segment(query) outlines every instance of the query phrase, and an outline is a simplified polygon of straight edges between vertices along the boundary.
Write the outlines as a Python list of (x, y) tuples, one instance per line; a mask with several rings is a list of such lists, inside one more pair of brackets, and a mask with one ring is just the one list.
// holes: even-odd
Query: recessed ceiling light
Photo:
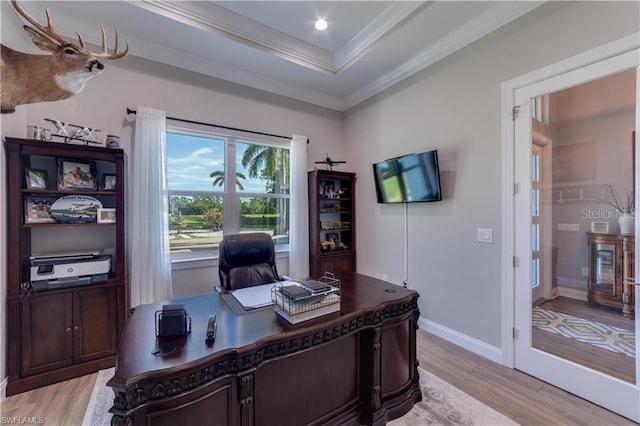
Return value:
[(323, 19), (321, 18), (316, 21), (315, 26), (316, 29), (321, 31), (326, 30), (328, 25), (326, 21)]

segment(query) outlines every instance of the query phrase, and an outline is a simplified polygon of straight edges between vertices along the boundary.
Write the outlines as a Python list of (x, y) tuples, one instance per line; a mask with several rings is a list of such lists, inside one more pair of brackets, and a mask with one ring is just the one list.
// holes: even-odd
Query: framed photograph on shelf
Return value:
[(319, 193), (321, 198), (334, 198), (335, 190), (335, 184), (333, 180), (320, 180), (319, 187)]
[(47, 189), (48, 183), (48, 176), (47, 171), (42, 169), (27, 168), (25, 169), (26, 187), (29, 189)]
[(94, 161), (80, 161), (75, 159), (59, 158), (57, 159), (58, 167), (58, 189), (80, 189), (95, 190), (97, 189), (96, 180), (96, 166)]
[(108, 191), (114, 191), (116, 188), (116, 175), (114, 174), (103, 174), (103, 190)]
[(97, 211), (97, 222), (100, 223), (115, 223), (116, 221), (116, 209), (114, 208), (98, 208)]
[(340, 237), (339, 233), (336, 232), (326, 233), (326, 239), (329, 243), (330, 250), (337, 250), (340, 246)]
[(26, 224), (41, 223), (55, 223), (56, 221), (52, 215), (50, 210), (51, 206), (55, 201), (57, 197), (39, 196), (25, 196), (24, 207), (24, 220)]

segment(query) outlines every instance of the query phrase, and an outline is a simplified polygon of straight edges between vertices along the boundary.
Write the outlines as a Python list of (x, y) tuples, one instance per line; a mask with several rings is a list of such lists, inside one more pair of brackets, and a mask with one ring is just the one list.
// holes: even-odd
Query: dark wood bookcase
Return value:
[(321, 170), (308, 171), (309, 212), (310, 276), (317, 279), (325, 272), (332, 272), (339, 278), (342, 272), (356, 272), (356, 186), (356, 173)]
[[(125, 178), (126, 156), (123, 150), (82, 145), (12, 138), (5, 138), (7, 173), (7, 260), (8, 274), (6, 283), (8, 338), (8, 373), (7, 396), (94, 372), (114, 365), (118, 340), (124, 327), (127, 309), (127, 286), (125, 278)], [(44, 246), (47, 253), (78, 251), (86, 251), (91, 244), (106, 244), (110, 247), (94, 247), (111, 249), (111, 271), (104, 282), (35, 291), (30, 287), (29, 256)], [(115, 223), (62, 223), (25, 217), (25, 212), (44, 199), (54, 200), (67, 195), (84, 195), (99, 199), (105, 208), (115, 208)], [(59, 189), (57, 176), (59, 159), (95, 164), (97, 186), (92, 189), (67, 188)], [(45, 170), (47, 175), (46, 187), (27, 187), (26, 169)], [(115, 176), (115, 189), (104, 189), (103, 179), (105, 175)]]

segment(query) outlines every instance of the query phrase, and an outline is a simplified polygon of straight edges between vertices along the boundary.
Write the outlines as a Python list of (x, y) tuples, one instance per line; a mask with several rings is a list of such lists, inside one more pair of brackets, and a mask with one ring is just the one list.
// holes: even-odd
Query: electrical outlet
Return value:
[(581, 273), (583, 277), (588, 277), (589, 275), (589, 268), (587, 267), (582, 267), (581, 269)]
[(477, 231), (477, 241), (479, 242), (488, 243), (492, 243), (493, 241), (493, 231), (492, 229), (488, 229), (478, 228)]
[(382, 280), (385, 280), (386, 282), (387, 278), (387, 274), (382, 274)]

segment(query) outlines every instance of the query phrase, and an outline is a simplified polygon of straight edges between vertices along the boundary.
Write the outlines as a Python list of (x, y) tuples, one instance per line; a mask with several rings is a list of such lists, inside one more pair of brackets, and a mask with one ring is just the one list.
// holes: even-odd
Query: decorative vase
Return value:
[(625, 235), (630, 235), (634, 234), (635, 217), (633, 213), (622, 213), (618, 218), (619, 225), (620, 229), (620, 234)]
[(120, 148), (120, 140), (119, 136), (115, 135), (107, 135), (106, 143), (106, 147), (115, 149)]

